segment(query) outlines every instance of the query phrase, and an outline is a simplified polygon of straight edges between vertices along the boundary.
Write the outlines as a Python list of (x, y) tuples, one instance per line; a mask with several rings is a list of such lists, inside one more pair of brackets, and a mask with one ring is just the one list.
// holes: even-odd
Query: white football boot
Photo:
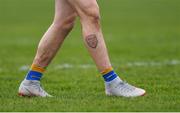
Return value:
[(40, 97), (53, 97), (50, 95), (45, 91), (43, 89), (40, 84), (40, 81), (35, 81), (23, 80), (21, 84), (20, 85), (18, 93), (19, 96), (24, 96), (31, 97), (35, 96)]
[(105, 89), (106, 95), (111, 96), (116, 96), (129, 97), (133, 97), (144, 96), (146, 92), (146, 91), (140, 88), (138, 88), (127, 83), (119, 79), (121, 78), (118, 77), (116, 78), (112, 81), (110, 83), (106, 82), (105, 85)]

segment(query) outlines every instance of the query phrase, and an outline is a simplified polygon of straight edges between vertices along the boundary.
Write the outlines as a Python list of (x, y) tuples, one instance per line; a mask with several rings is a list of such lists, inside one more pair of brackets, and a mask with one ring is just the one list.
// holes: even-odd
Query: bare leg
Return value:
[(76, 17), (76, 14), (69, 4), (68, 4), (66, 0), (56, 0), (55, 3), (56, 3), (55, 10), (55, 16), (54, 20), (52, 24), (48, 30), (44, 35), (39, 44), (38, 48), (37, 53), (33, 62), (33, 64), (37, 65), (38, 66), (43, 68), (47, 67), (55, 55), (62, 44), (65, 38), (71, 30), (73, 27), (74, 22)]
[(108, 54), (103, 36), (100, 25), (100, 17), (98, 5), (96, 1), (97, 0), (68, 0), (71, 5), (75, 8), (77, 12), (80, 17), (81, 22), (82, 26), (82, 30), (85, 44), (92, 57), (96, 64), (100, 72), (101, 72), (106, 69), (110, 67), (111, 67), (111, 65)]
[(111, 65), (108, 55), (108, 54), (101, 29), (100, 24), (100, 17), (98, 5), (96, 1), (97, 0), (68, 0), (68, 1), (74, 8), (80, 17), (83, 30), (84, 41), (86, 46), (95, 62), (100, 72), (101, 71), (102, 72), (104, 80), (105, 80), (105, 89), (106, 95), (111, 95), (127, 97), (134, 97), (141, 96), (145, 94), (145, 90), (141, 89), (142, 88), (137, 88), (124, 82), (120, 79), (112, 68), (111, 67), (110, 69)]
[(52, 24), (48, 30), (44, 35), (39, 44), (38, 50), (34, 60), (31, 68), (26, 76), (26, 78), (21, 82), (18, 93), (21, 96), (34, 96), (47, 97), (51, 97), (51, 95), (49, 95), (45, 90), (44, 91), (40, 85), (40, 80), (42, 76), (44, 71), (45, 71), (45, 67), (47, 67), (55, 55), (62, 44), (65, 38), (71, 30), (73, 28), (73, 24), (75, 20), (76, 14), (69, 4), (68, 4), (66, 0), (56, 0), (56, 7), (55, 16), (54, 20)]

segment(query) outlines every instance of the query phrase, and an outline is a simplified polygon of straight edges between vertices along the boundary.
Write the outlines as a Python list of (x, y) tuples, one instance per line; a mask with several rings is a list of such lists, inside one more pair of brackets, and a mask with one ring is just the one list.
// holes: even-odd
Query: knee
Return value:
[(90, 5), (85, 6), (82, 11), (82, 15), (80, 15), (81, 19), (84, 20), (82, 19), (90, 21), (94, 23), (98, 23), (100, 20), (100, 13), (98, 5), (94, 4), (90, 4)]
[(79, 14), (79, 15), (81, 19), (81, 24), (82, 24), (84, 29), (91, 27), (91, 29), (95, 30), (99, 30), (100, 28), (100, 14), (99, 7), (95, 4), (96, 5), (90, 4), (92, 5), (88, 5), (82, 9), (82, 10)]
[(53, 26), (55, 26), (55, 28), (65, 30), (71, 30), (73, 27), (75, 22), (76, 16), (76, 14), (72, 14), (67, 17), (59, 17), (61, 18), (55, 17), (55, 18), (53, 22)]

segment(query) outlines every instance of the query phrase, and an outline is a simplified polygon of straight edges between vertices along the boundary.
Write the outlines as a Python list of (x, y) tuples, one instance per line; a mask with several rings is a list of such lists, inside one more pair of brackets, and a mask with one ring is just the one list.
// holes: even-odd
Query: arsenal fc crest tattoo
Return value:
[(93, 35), (90, 35), (86, 37), (86, 41), (89, 47), (93, 48), (94, 50), (96, 48), (98, 44), (98, 40), (96, 35), (95, 34), (91, 34)]

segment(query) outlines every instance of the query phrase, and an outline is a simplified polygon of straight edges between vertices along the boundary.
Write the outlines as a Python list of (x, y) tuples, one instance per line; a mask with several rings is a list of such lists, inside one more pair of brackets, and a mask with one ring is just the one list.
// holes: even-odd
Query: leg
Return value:
[(19, 94), (22, 96), (39, 96), (44, 97), (51, 96), (43, 90), (40, 85), (40, 80), (44, 71), (45, 71), (45, 67), (47, 67), (55, 55), (62, 44), (65, 38), (71, 30), (73, 27), (74, 22), (76, 17), (76, 13), (75, 12), (67, 2), (66, 0), (56, 0), (55, 16), (54, 20), (52, 24), (48, 30), (44, 35), (39, 44), (38, 48), (37, 53), (33, 62), (33, 64), (25, 79), (21, 84), (19, 88)]
[(33, 64), (34, 64), (43, 68), (47, 67), (55, 55), (62, 44), (65, 38), (71, 30), (73, 27), (74, 22), (76, 17), (76, 14), (69, 4), (68, 5), (66, 0), (56, 0), (55, 16), (54, 20), (52, 24), (48, 30), (44, 35), (39, 44), (38, 48), (37, 53), (33, 62)]
[(100, 17), (98, 5), (96, 1), (97, 0), (68, 0), (71, 5), (75, 8), (77, 12), (80, 17), (81, 22), (82, 26), (83, 35), (85, 44), (92, 57), (96, 64), (100, 72), (101, 72), (106, 69), (112, 66), (111, 65), (109, 58), (104, 40), (103, 35), (101, 31), (100, 22)]
[(100, 22), (100, 15), (98, 5), (96, 1), (97, 0), (68, 0), (68, 1), (76, 11), (80, 18), (82, 26), (83, 35), (85, 44), (87, 48), (95, 62), (100, 72), (102, 72), (104, 80), (105, 80), (106, 94), (109, 95), (121, 96), (128, 97), (133, 97), (140, 96), (145, 94), (145, 92), (143, 89), (137, 88), (126, 83), (121, 80), (114, 71), (111, 66), (111, 65), (108, 54), (103, 36), (101, 29)]

